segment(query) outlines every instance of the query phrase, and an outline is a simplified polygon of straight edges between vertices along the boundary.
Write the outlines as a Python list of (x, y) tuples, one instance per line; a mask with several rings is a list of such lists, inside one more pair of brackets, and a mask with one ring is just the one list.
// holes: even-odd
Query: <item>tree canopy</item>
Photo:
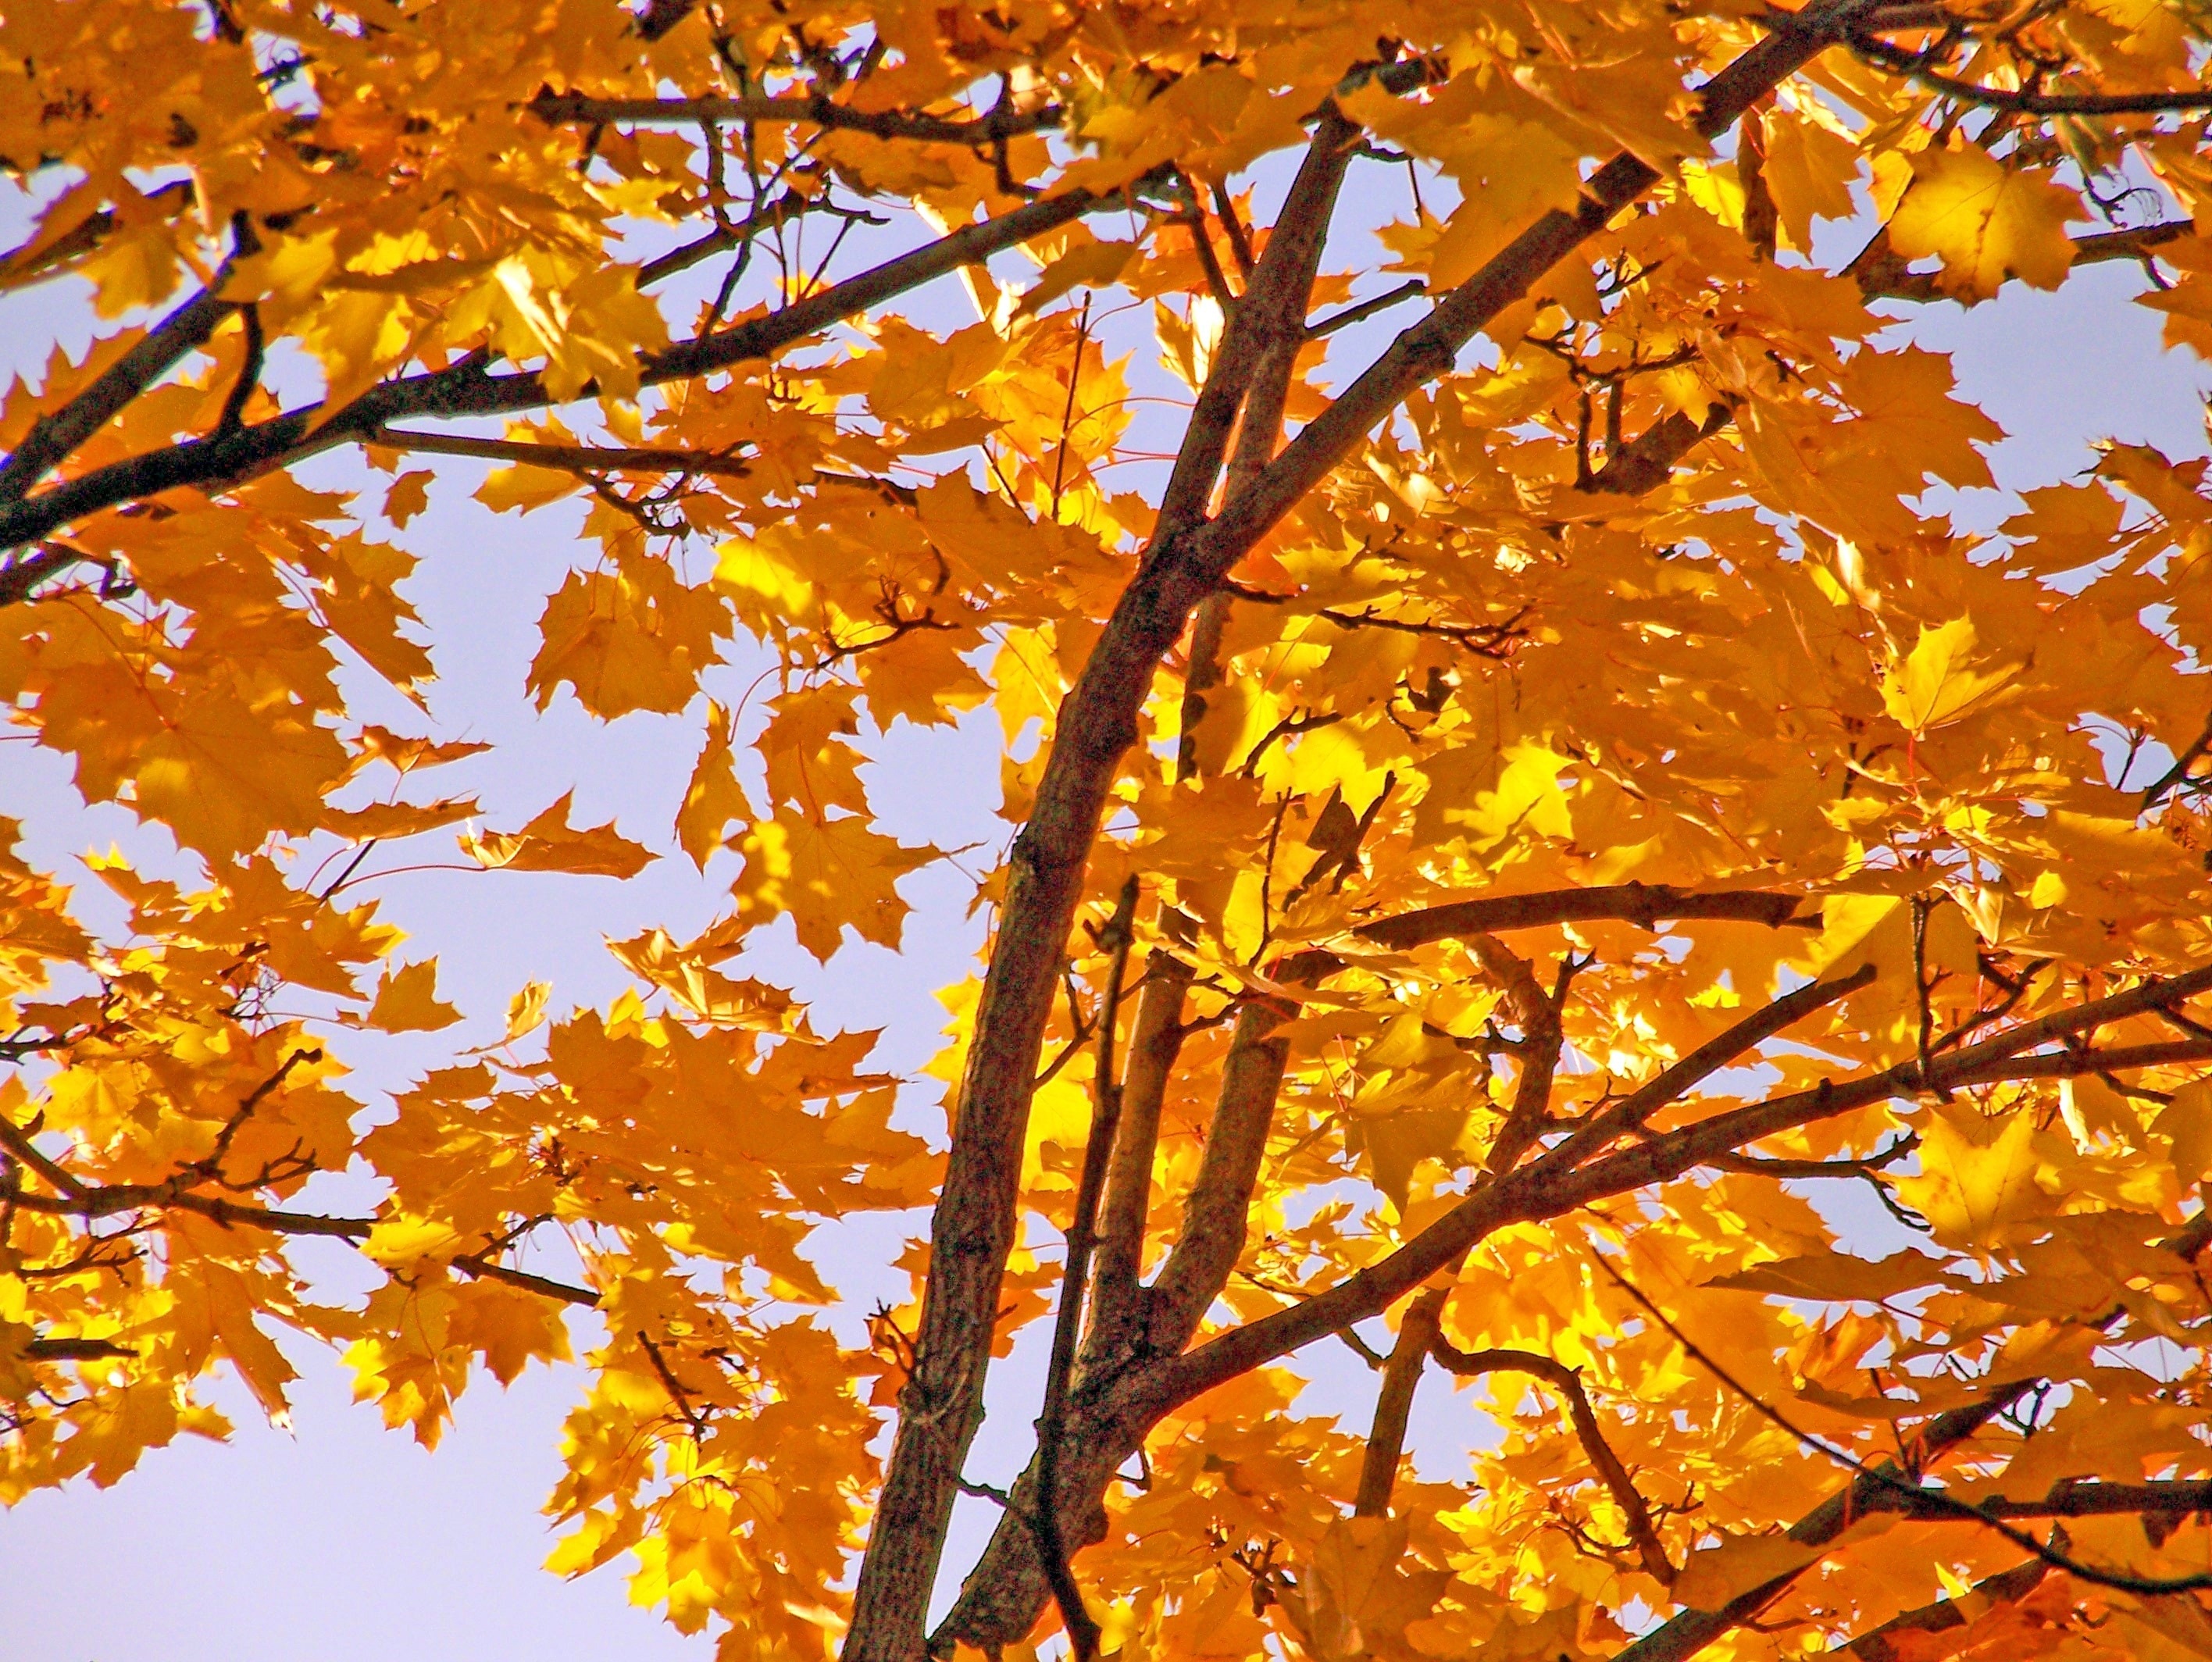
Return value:
[[(143, 826), (130, 849), (41, 867), (0, 829), (0, 1498), (122, 1474), (180, 1433), (225, 1435), (207, 1385), (226, 1366), (277, 1416), (302, 1343), (333, 1347), (387, 1422), (432, 1442), (468, 1385), (589, 1350), (556, 1495), (557, 1572), (628, 1562), (635, 1597), (737, 1658), (913, 1662), (926, 1654), (1375, 1659), (2211, 1656), (2212, 1246), (2212, 489), (2204, 463), (2116, 442), (1986, 525), (1964, 511), (2001, 434), (1909, 318), (2133, 260), (2172, 351), (2212, 353), (2212, 32), (2181, 0), (1811, 0), (1794, 12), (1698, 0), (1001, 0), (994, 8), (770, 0), (49, 0), (0, 17), (0, 146), (23, 237), (0, 261), (7, 306), (71, 292), (101, 321), (0, 402), (0, 681), (15, 730)], [(483, 746), (427, 696), (471, 646), (424, 629), (408, 585), (441, 549), (407, 527), (456, 475), (500, 512), (571, 504), (582, 529), (559, 587), (483, 597), (542, 618), (529, 697), (684, 719), (697, 759), (675, 824), (580, 824), (569, 795), (495, 830), (466, 783)], [(386, 872), (456, 858), (474, 870), (627, 883), (656, 858), (692, 863), (718, 919), (611, 943), (634, 988), (602, 1007), (564, 1007), (516, 940), (506, 1032), (392, 1092), (348, 1094), (349, 1055), (460, 1023)], [(899, 945), (909, 876), (953, 863), (989, 934), (928, 1078), (900, 1078), (760, 970), (758, 941)], [(872, 805), (866, 765), (890, 731), (969, 722), (1001, 730), (1000, 846), (939, 851)], [(1024, 1341), (1048, 1352), (1028, 1471), (1006, 1490), (967, 1475), (991, 1363)], [(866, 1212), (894, 1218), (908, 1301), (863, 1312), (825, 1267), (824, 1242)], [(1457, 1388), (1492, 1426), (1463, 1471), (1406, 1471), (1411, 1401)], [(301, 1248), (320, 1240), (374, 1268), (366, 1302), (333, 1298)], [(1319, 1369), (1368, 1380), (1371, 1418), (1300, 1405)], [(944, 1562), (962, 1494), (999, 1509), (980, 1561)]]

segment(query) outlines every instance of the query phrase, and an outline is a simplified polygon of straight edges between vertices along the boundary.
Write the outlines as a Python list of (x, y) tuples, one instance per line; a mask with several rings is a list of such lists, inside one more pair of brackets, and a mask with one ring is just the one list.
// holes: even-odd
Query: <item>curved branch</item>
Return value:
[(1498, 1371), (1517, 1371), (1541, 1380), (1565, 1397), (1576, 1432), (1593, 1467), (1623, 1513), (1630, 1538), (1645, 1570), (1664, 1585), (1671, 1585), (1678, 1573), (1660, 1541), (1649, 1509), (1627, 1471), (1606, 1441), (1577, 1372), (1552, 1357), (1518, 1350), (1494, 1349), (1467, 1353), (1438, 1337), (1432, 1340), (1431, 1355), (1443, 1367), (1463, 1378)]

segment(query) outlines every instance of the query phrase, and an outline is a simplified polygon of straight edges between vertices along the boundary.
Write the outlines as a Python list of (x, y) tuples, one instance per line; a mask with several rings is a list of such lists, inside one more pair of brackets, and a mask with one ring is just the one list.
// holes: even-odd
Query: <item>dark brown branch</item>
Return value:
[(1892, 1165), (1914, 1149), (1919, 1142), (1916, 1133), (1903, 1133), (1890, 1146), (1871, 1156), (1858, 1159), (1810, 1160), (1768, 1157), (1730, 1153), (1714, 1156), (1709, 1163), (1717, 1169), (1745, 1174), (1764, 1176), (1780, 1180), (1868, 1178)]
[[(1475, 1192), (1388, 1256), (1305, 1301), (1218, 1336), (1164, 1366), (1158, 1387), (1170, 1406), (1298, 1349), (1338, 1328), (1376, 1314), (1492, 1231), (1511, 1222), (1555, 1217), (1580, 1206), (1680, 1178), (1720, 1155), (1734, 1153), (1768, 1137), (1921, 1089), (1919, 1060), (1916, 1058), (1872, 1076), (1793, 1094), (1723, 1113), (1583, 1164), (1573, 1161), (1590, 1147), (1577, 1138)], [(2172, 1004), (2212, 986), (2212, 967), (2159, 980), (2038, 1020), (1935, 1064), (1934, 1089), (1991, 1077), (1996, 1064), (2032, 1046)], [(2094, 1074), (2111, 1066), (2105, 1055), (2083, 1048), (2065, 1052), (2063, 1077)], [(2062, 1066), (2056, 1058), (2022, 1058), (2037, 1077), (2054, 1077)], [(2212, 1040), (2206, 1040), (2191, 1055), (2212, 1060)]]
[[(1806, 1573), (1802, 1568), (1783, 1573), (1713, 1610), (1686, 1609), (1617, 1653), (1612, 1662), (1684, 1662), (1737, 1626), (1752, 1620)], [(2017, 1380), (1996, 1387), (1981, 1401), (1940, 1414), (1917, 1435), (1904, 1453), (1909, 1470), (1923, 1472), (2033, 1388), (2034, 1380)], [(1833, 1544), (1867, 1512), (1875, 1495), (1899, 1479), (1898, 1465), (1886, 1462), (1861, 1475), (1786, 1531), (1787, 1538), (1804, 1548), (1823, 1549)]]
[(671, 32), (696, 9), (696, 0), (647, 0), (647, 3), (637, 15), (634, 24), (636, 33), (647, 41), (657, 41)]
[(258, 389), (264, 363), (265, 341), (258, 306), (250, 302), (237, 308), (242, 325), (245, 348), (239, 373), (219, 414), (216, 432), (228, 434), (242, 428), (244, 414), (253, 392)]
[(787, 190), (783, 195), (736, 224), (721, 224), (705, 234), (657, 257), (638, 268), (635, 283), (644, 288), (727, 250), (743, 247), (760, 235), (809, 215), (824, 215), (877, 226), (890, 222), (883, 217), (863, 210), (840, 207), (824, 198), (806, 197), (795, 190)]
[(1093, 1315), (1094, 1331), (1103, 1344), (1106, 1334), (1120, 1332), (1139, 1290), (1159, 1124), (1166, 1090), (1187, 1032), (1182, 1015), (1194, 970), (1170, 953), (1158, 950), (1151, 955), (1141, 986), (1121, 1088), (1121, 1115), (1102, 1208)]
[(1288, 1042), (1277, 1031), (1297, 1010), (1287, 1000), (1261, 998), (1246, 1004), (1238, 1016), (1200, 1165), (1188, 1197), (1175, 1246), (1152, 1289), (1147, 1315), (1150, 1349), (1161, 1355), (1178, 1351), (1226, 1282), (1246, 1244), (1250, 1195), (1256, 1181), (1288, 1056)]
[(495, 440), (382, 428), (368, 436), (367, 443), (406, 452), (450, 455), (585, 475), (619, 471), (690, 474), (730, 477), (745, 477), (751, 470), (746, 461), (727, 452), (697, 452), (678, 448), (576, 446)]
[(1848, 36), (1850, 50), (1873, 65), (1907, 77), (1946, 97), (1976, 106), (2014, 114), (2086, 117), (2187, 112), (2212, 107), (2212, 90), (2198, 89), (2185, 92), (2124, 94), (2053, 94), (1990, 88), (1946, 74), (1922, 60), (1918, 54), (1882, 40), (1863, 29), (1854, 29)]
[(1595, 1116), (1559, 1152), (1570, 1164), (1589, 1157), (1615, 1138), (1638, 1131), (1652, 1114), (1679, 1100), (1714, 1073), (1733, 1065), (1765, 1042), (1816, 1011), (1866, 986), (1876, 978), (1876, 967), (1870, 963), (1833, 980), (1812, 983), (1768, 1004), (1691, 1052), (1616, 1104)]
[(1414, 1396), (1432, 1344), (1440, 1343), (1437, 1329), (1449, 1287), (1439, 1285), (1425, 1289), (1408, 1307), (1395, 1344), (1386, 1362), (1374, 1416), (1364, 1449), (1355, 1506), (1356, 1517), (1388, 1516)]
[[(455, 419), (515, 413), (552, 404), (542, 371), (490, 374), (478, 356), (446, 368), (401, 377), (374, 387), (335, 413), (308, 405), (227, 434), (186, 440), (90, 470), (17, 502), (0, 503), (0, 550), (21, 547), (87, 515), (174, 488), (220, 489), (341, 446), (362, 441), (395, 422), (409, 418)], [(1076, 191), (1030, 203), (993, 220), (966, 227), (769, 314), (642, 355), (638, 372), (646, 385), (686, 380), (765, 358), (900, 294), (1121, 200)], [(577, 397), (594, 396), (588, 385)]]
[(455, 1267), (471, 1277), (489, 1279), (580, 1307), (597, 1307), (599, 1295), (588, 1289), (562, 1283), (497, 1263), (481, 1254), (464, 1254), (451, 1260)]
[(1133, 876), (1125, 883), (1115, 912), (1098, 942), (1110, 954), (1106, 986), (1096, 1025), (1098, 1046), (1091, 1122), (1069, 1229), (1042, 1408), (1037, 1424), (1037, 1491), (1029, 1517), (1076, 1662), (1095, 1662), (1100, 1630), (1085, 1607), (1059, 1526), (1059, 1455), (1066, 1428), (1067, 1401), (1083, 1320), (1097, 1213), (1120, 1116), (1121, 1095), (1115, 1069), (1114, 1047), (1138, 899), (1138, 881)]
[(0, 566), (0, 608), (27, 600), (40, 584), (94, 558), (89, 553), (64, 543), (49, 542)]
[(1571, 923), (1607, 920), (1629, 922), (1650, 931), (1664, 921), (1739, 921), (1779, 926), (1790, 923), (1804, 902), (1804, 897), (1776, 889), (1698, 893), (1668, 886), (1633, 883), (1491, 896), (1441, 905), (1361, 925), (1352, 932), (1360, 939), (1382, 947), (1401, 949), (1450, 938)]
[[(1414, 390), (1454, 367), (1459, 350), (1485, 325), (1657, 182), (1661, 175), (1639, 157), (1622, 153), (1589, 177), (1576, 209), (1550, 211), (1464, 282), (1445, 294), (1427, 317), (1407, 330), (1287, 446), (1263, 477), (1176, 552), (1195, 577), (1210, 585), (1316, 488), (1346, 453)], [(1696, 128), (1707, 139), (1724, 133), (1755, 100), (1818, 55), (1866, 8), (1866, 0), (1813, 0), (1783, 24), (1770, 16), (1772, 33), (1702, 87)]]
[(81, 1337), (59, 1337), (52, 1338), (34, 1338), (23, 1344), (24, 1354), (32, 1360), (43, 1362), (102, 1360), (135, 1358), (139, 1353), (136, 1349), (105, 1340)]
[[(119, 221), (113, 209), (104, 208), (89, 214), (58, 235), (48, 238), (43, 228), (27, 242), (0, 257), (0, 291), (23, 287), (54, 274), (72, 262), (94, 251), (115, 229)], [(173, 181), (143, 194), (142, 205), (160, 207), (173, 218), (190, 210), (198, 202), (195, 182), (188, 179)]]
[(1996, 1496), (1966, 1502), (1942, 1489), (1887, 1489), (1872, 1508), (1925, 1521), (1963, 1520), (1962, 1507), (1985, 1518), (2034, 1519), (2120, 1515), (2185, 1515), (2212, 1510), (2212, 1480), (2167, 1480), (2136, 1483), (2072, 1480), (2057, 1483), (2045, 1496), (2029, 1501)]
[(1522, 1033), (1516, 1096), (1490, 1151), (1485, 1168), (1494, 1175), (1510, 1172), (1542, 1135), (1550, 1116), (1550, 1101), (1554, 1077), (1564, 1048), (1563, 1013), (1571, 959), (1562, 960), (1560, 981), (1555, 995), (1546, 993), (1528, 963), (1487, 934), (1476, 933), (1468, 940), (1490, 977), (1500, 985)]
[(1305, 331), (1308, 340), (1319, 340), (1428, 292), (1425, 282), (1413, 280), (1382, 294), (1346, 306), (1309, 325)]
[[(2045, 1562), (2092, 1585), (2149, 1596), (2212, 1589), (2212, 1573), (2169, 1578), (2144, 1577), (2086, 1563), (2002, 1521), (2003, 1514), (1989, 1506), (1969, 1503), (1942, 1489), (1925, 1487), (1885, 1467), (1870, 1467), (1844, 1449), (1798, 1427), (1771, 1404), (1757, 1396), (1694, 1341), (1601, 1255), (1597, 1255), (1596, 1265), (1629, 1295), (1687, 1354), (1744, 1404), (1809, 1450), (1820, 1453), (1861, 1479), (1874, 1479), (1876, 1487), (1868, 1510), (1885, 1510), (1893, 1504), (1910, 1517), (1973, 1523), (1988, 1529)], [(2199, 1502), (2212, 1495), (2212, 1485), (2185, 1485), (2190, 1498)], [(2152, 1486), (2119, 1485), (2133, 1492)]]
[(1432, 1341), (1431, 1354), (1441, 1365), (1462, 1378), (1500, 1371), (1522, 1372), (1545, 1381), (1565, 1398), (1576, 1433), (1591, 1465), (1624, 1514), (1630, 1538), (1645, 1571), (1664, 1585), (1671, 1585), (1678, 1573), (1660, 1541), (1648, 1507), (1628, 1472), (1604, 1436), (1577, 1372), (1550, 1356), (1508, 1348), (1464, 1352), (1439, 1337)]
[(2141, 798), (2142, 809), (2146, 811), (2157, 805), (2172, 789), (2189, 779), (2191, 768), (2209, 752), (2212, 752), (2212, 717), (2209, 719), (2197, 738), (2177, 756), (2172, 767), (2142, 792)]
[[(0, 1198), (23, 1210), (87, 1221), (141, 1210), (164, 1209), (192, 1212), (226, 1228), (257, 1228), (283, 1234), (308, 1235), (357, 1241), (367, 1238), (377, 1225), (374, 1218), (331, 1216), (272, 1209), (198, 1192), (195, 1185), (220, 1180), (218, 1167), (228, 1138), (219, 1141), (217, 1153), (160, 1184), (93, 1186), (78, 1179), (36, 1149), (30, 1134), (0, 1115), (0, 1146), (15, 1162), (35, 1172), (59, 1192), (52, 1197), (25, 1192), (13, 1173), (0, 1174)], [(573, 1304), (595, 1306), (597, 1294), (499, 1264), (483, 1253), (456, 1255), (453, 1265), (471, 1277), (489, 1278)], [(319, 1050), (295, 1052), (251, 1095), (223, 1127), (230, 1134), (296, 1065), (319, 1058)]]
[[(934, 1213), (918, 1366), (906, 1389), (870, 1545), (860, 1574), (843, 1662), (909, 1662), (919, 1647), (960, 1465), (979, 1422), (992, 1325), (1014, 1222), (1030, 1094), (1056, 979), (1110, 781), (1120, 759), (1137, 740), (1135, 719), (1158, 664), (1211, 582), (1161, 593), (1169, 548), (1201, 520), (1221, 469), (1237, 415), (1276, 332), (1300, 327), (1355, 130), (1330, 112), (1322, 119), (1243, 300), (1227, 324), (1161, 500), (1155, 545), (1119, 603), (1062, 709), (1030, 816), (1012, 847), (1005, 898), (955, 1112), (951, 1152)], [(1030, 1624), (1028, 1545), (1001, 1529), (945, 1625), (957, 1634), (969, 1617), (966, 1592), (975, 1589), (996, 1615), (1018, 1617), (1013, 1638)], [(999, 1553), (1012, 1559), (1002, 1575), (990, 1568)], [(1072, 1471), (1066, 1487), (1071, 1504), (1079, 1493)]]
[[(1753, 1620), (1812, 1567), (1784, 1573), (1714, 1610), (1686, 1610), (1615, 1656), (1613, 1662), (1685, 1662), (1736, 1626)], [(2032, 1378), (2007, 1382), (1978, 1404), (1941, 1413), (1901, 1451), (1903, 1468), (1917, 1479), (1932, 1469), (1945, 1453), (1972, 1435), (1980, 1427), (2038, 1388), (2039, 1381)], [(1887, 1462), (1862, 1476), (1787, 1532), (1789, 1538), (1803, 1545), (1825, 1548), (1874, 1505), (1877, 1495), (1896, 1488), (1899, 1468)], [(2191, 1262), (2212, 1241), (2212, 1213), (2202, 1213), (2166, 1244), (2166, 1249)], [(2096, 1326), (2107, 1329), (2125, 1313), (2125, 1306), (2116, 1306)], [(1870, 1662), (1887, 1662), (1886, 1653), (1876, 1652)]]
[(734, 98), (714, 96), (663, 99), (616, 99), (545, 92), (522, 107), (550, 124), (630, 124), (695, 126), (702, 122), (800, 124), (879, 137), (972, 146), (1060, 128), (1065, 112), (1055, 104), (1029, 111), (999, 106), (982, 115), (954, 118), (901, 110), (867, 112), (837, 103), (827, 95)]
[(1696, 445), (1717, 434), (1735, 420), (1735, 409), (1725, 401), (1718, 401), (1710, 407), (1703, 421), (1694, 421), (1680, 411), (1672, 412), (1618, 451), (1609, 451), (1605, 461), (1579, 488), (1588, 493), (1640, 495), (1659, 486)]
[[(42, 415), (0, 470), (0, 503), (13, 505), (168, 371), (210, 339), (217, 327), (238, 308), (221, 297), (235, 261), (227, 258), (206, 287), (164, 318), (61, 409)], [(5, 545), (13, 548), (58, 527), (50, 525)]]

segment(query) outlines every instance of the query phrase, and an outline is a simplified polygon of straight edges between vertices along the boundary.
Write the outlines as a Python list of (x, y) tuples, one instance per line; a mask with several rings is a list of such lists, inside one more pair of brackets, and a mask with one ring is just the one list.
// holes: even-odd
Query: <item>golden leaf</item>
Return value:
[(2039, 288), (2056, 288), (2064, 278), (2074, 258), (2074, 245), (2064, 227), (2082, 211), (2075, 191), (1996, 161), (1981, 149), (1971, 146), (1959, 149), (1929, 149), (1912, 157), (1912, 185), (1887, 226), (1892, 246), (1907, 259), (1932, 256), (1942, 260), (1942, 283), (1951, 292), (1983, 300), (1993, 296), (2008, 276), (2017, 276)]

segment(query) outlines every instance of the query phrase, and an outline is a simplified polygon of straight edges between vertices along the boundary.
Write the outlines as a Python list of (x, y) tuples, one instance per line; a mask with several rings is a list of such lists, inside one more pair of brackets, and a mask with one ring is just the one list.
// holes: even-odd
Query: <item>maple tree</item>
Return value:
[[(59, 0), (0, 18), (0, 143), (30, 230), (0, 264), (9, 293), (74, 278), (104, 321), (0, 403), (0, 678), (15, 724), (196, 875), (86, 856), (130, 921), (103, 938), (58, 873), (0, 847), (0, 1497), (122, 1473), (179, 1433), (224, 1434), (205, 1383), (225, 1363), (273, 1416), (295, 1372), (276, 1337), (339, 1347), (363, 1398), (429, 1442), (471, 1379), (569, 1356), (572, 1318), (599, 1336), (564, 1441), (556, 1571), (631, 1561), (634, 1595), (737, 1656), (1075, 1655), (1547, 1658), (2212, 1655), (2207, 1174), (2212, 1174), (2212, 488), (2203, 464), (2118, 444), (1984, 533), (1953, 518), (2000, 432), (1895, 317), (2140, 260), (2172, 349), (2212, 353), (2211, 37), (2197, 9), (2138, 0), (1811, 0), (1800, 9), (1553, 0), (1007, 0), (994, 9), (675, 0)], [(629, 879), (663, 852), (556, 803), (508, 833), (431, 782), (485, 748), (355, 714), (365, 685), (415, 698), (469, 643), (426, 638), (405, 592), (441, 457), (495, 463), (477, 497), (501, 512), (586, 502), (574, 568), (544, 601), (532, 698), (692, 717), (701, 747), (671, 846), (729, 898), (710, 929), (615, 943), (635, 991), (564, 1015), (528, 981), (496, 1046), (455, 1053), (376, 1111), (341, 1088), (350, 1043), (461, 1020), (362, 885), (370, 850), (514, 870)], [(813, 955), (901, 939), (900, 879), (945, 858), (872, 810), (861, 767), (886, 729), (1002, 722), (1003, 856), (976, 875), (987, 960), (951, 1004), (940, 1116), (745, 961), (781, 919)], [(1004, 1492), (964, 1477), (989, 1367), (1028, 1331), (1050, 1348), (1030, 1466)], [(819, 1265), (825, 1232), (865, 1210), (912, 1217), (911, 1302), (857, 1321)], [(1467, 1380), (1498, 1432), (1448, 1481), (1404, 1471), (1410, 1403)], [(998, 1507), (997, 1532), (933, 1626), (948, 1519), (963, 1491)], [(1323, 1350), (1373, 1376), (1370, 1423), (1303, 1410), (1299, 1381)], [(359, 1308), (319, 1297), (296, 1243), (349, 1242), (383, 1282)], [(708, 684), (742, 636), (779, 665), (761, 705)], [(1869, 1257), (1838, 1192), (1866, 1198), (1911, 1244)], [(310, 487), (295, 470), (339, 449), (366, 458), (354, 488)], [(350, 1212), (319, 1204), (337, 1174), (378, 1197)]]

